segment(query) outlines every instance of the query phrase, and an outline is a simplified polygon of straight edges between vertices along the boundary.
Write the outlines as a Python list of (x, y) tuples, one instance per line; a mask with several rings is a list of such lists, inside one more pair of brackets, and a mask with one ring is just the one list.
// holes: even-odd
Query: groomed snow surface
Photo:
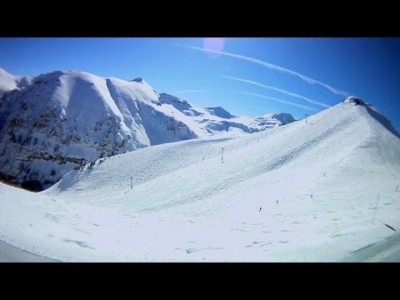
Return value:
[[(58, 183), (44, 192), (34, 193), (0, 184), (0, 241), (39, 256), (60, 261), (177, 261), (181, 262), (198, 261), (272, 261), (276, 262), (289, 261), (379, 261), (399, 258), (398, 238), (394, 230), (400, 230), (400, 147), (400, 140), (372, 116), (364, 106), (341, 103), (312, 117), (267, 131), (241, 137), (200, 139), (154, 146), (100, 160), (92, 167), (70, 172)], [(379, 243), (387, 238), (388, 248)]]

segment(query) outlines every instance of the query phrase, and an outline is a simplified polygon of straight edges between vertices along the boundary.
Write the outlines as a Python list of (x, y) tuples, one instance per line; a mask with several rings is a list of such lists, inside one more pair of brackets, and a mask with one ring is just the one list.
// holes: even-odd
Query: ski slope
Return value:
[[(201, 139), (159, 145), (99, 160), (91, 167), (87, 165), (81, 170), (68, 172), (61, 181), (46, 191), (37, 194), (0, 184), (0, 239), (11, 245), (38, 255), (63, 261), (344, 261), (358, 249), (381, 241), (395, 233), (388, 225), (395, 230), (400, 228), (400, 191), (395, 191), (400, 181), (400, 140), (378, 112), (364, 106), (341, 103), (307, 119), (263, 132), (241, 137)], [(365, 260), (365, 257), (350, 256), (352, 260)]]

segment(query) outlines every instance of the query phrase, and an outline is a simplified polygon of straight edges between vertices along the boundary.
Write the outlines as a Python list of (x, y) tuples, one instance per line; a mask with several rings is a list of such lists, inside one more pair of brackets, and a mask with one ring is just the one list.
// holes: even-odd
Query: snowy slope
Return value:
[[(147, 82), (140, 78), (129, 81), (113, 78), (104, 78), (86, 72), (58, 71), (40, 75), (32, 79), (15, 77), (0, 69), (0, 87), (6, 92), (1, 99), (0, 114), (0, 179), (34, 190), (41, 190), (47, 188), (59, 180), (70, 170), (80, 168), (86, 164), (94, 163), (97, 159), (131, 151), (154, 145), (210, 136), (221, 133), (234, 134), (260, 131), (272, 126), (259, 125), (253, 119), (241, 121), (237, 118), (227, 120), (215, 115), (215, 111), (229, 113), (220, 108), (216, 110), (197, 110), (184, 100), (165, 94), (159, 95)], [(273, 126), (282, 125), (273, 118)]]
[(155, 146), (107, 158), (81, 170), (71, 172), (49, 190), (36, 194), (1, 185), (0, 218), (0, 239), (12, 245), (39, 255), (67, 261), (341, 261), (360, 248), (379, 242), (395, 233), (387, 225), (398, 230), (400, 226), (400, 186), (396, 192), (396, 187), (400, 182), (400, 139), (388, 129), (383, 116), (368, 106), (346, 104), (339, 104), (305, 120), (267, 131), (234, 138), (213, 138), (206, 140), (193, 140)]

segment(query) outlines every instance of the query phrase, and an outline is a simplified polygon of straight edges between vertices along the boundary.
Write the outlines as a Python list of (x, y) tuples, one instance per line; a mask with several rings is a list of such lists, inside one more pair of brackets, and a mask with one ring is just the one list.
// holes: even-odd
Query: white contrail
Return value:
[(265, 88), (281, 92), (288, 95), (303, 99), (312, 104), (314, 104), (323, 107), (330, 107), (330, 106), (324, 103), (314, 100), (308, 98), (285, 90), (270, 86), (257, 82), (240, 78), (236, 77), (228, 76), (221, 76), (224, 78), (237, 81), (251, 84)]
[(210, 91), (206, 90), (202, 90), (193, 89), (189, 90), (185, 90), (175, 91), (174, 94), (178, 94), (193, 93), (205, 93)]
[(210, 53), (214, 53), (231, 57), (247, 61), (258, 64), (270, 69), (275, 70), (295, 76), (311, 84), (317, 84), (327, 89), (333, 93), (339, 95), (346, 97), (349, 96), (349, 93), (335, 88), (327, 84), (311, 78), (299, 73), (271, 63), (254, 58), (242, 55), (227, 52), (208, 49), (193, 46), (189, 46), (180, 44), (172, 44), (174, 45), (201, 51)]
[(242, 91), (236, 91), (238, 92), (249, 95), (267, 99), (271, 100), (285, 104), (294, 106), (310, 111), (314, 111), (317, 110), (313, 108), (308, 106), (303, 105), (288, 101), (280, 99), (262, 95), (254, 93)]

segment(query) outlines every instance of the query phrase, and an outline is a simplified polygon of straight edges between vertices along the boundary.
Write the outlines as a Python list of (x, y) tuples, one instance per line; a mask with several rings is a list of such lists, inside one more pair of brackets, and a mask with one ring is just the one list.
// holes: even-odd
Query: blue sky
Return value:
[(82, 70), (102, 76), (110, 76), (129, 80), (140, 76), (151, 84), (155, 90), (172, 94), (189, 101), (192, 105), (200, 107), (213, 106), (222, 106), (233, 114), (240, 115), (258, 116), (272, 112), (288, 112), (299, 118), (316, 113), (343, 100), (346, 95), (356, 95), (371, 103), (390, 119), (398, 130), (400, 126), (400, 106), (398, 97), (400, 93), (400, 38), (236, 38), (214, 39), (192, 38), (0, 38), (0, 66), (12, 74), (34, 76), (39, 74), (56, 70)]

